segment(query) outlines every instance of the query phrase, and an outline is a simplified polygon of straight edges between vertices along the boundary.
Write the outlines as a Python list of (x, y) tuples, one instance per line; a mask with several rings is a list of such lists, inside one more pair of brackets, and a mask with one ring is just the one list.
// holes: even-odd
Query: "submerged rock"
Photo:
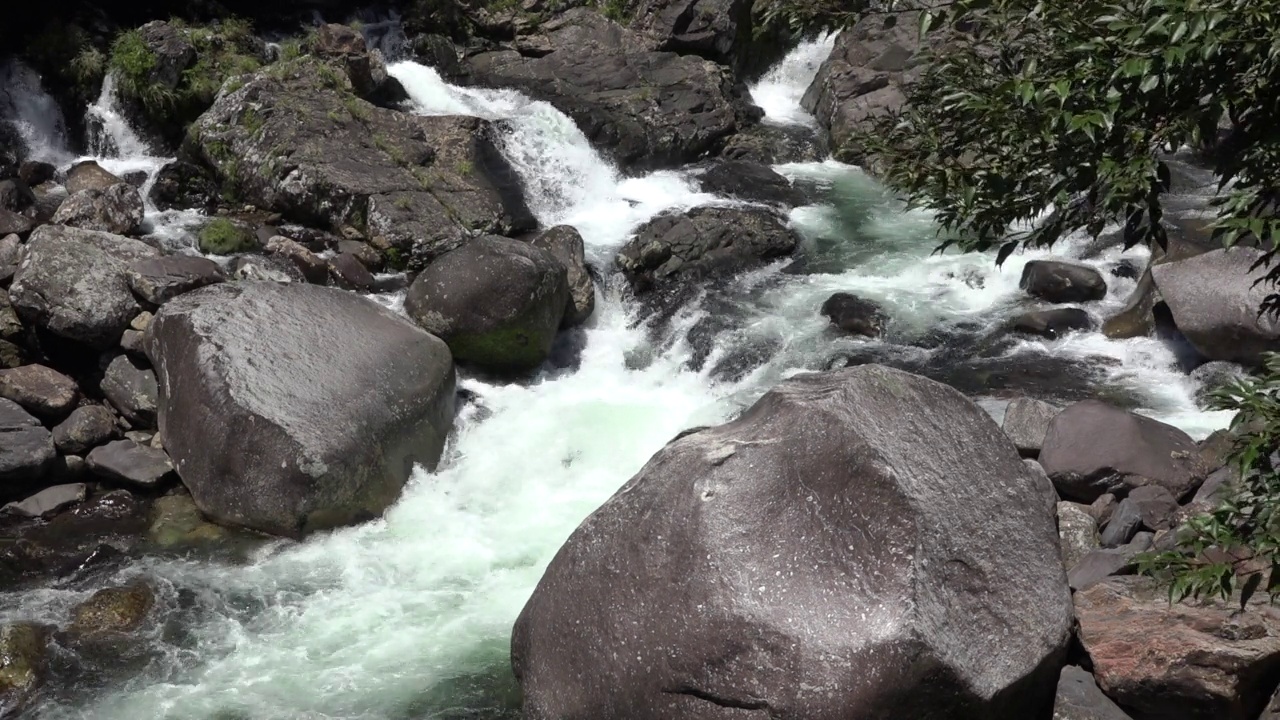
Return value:
[(68, 632), (74, 636), (88, 637), (132, 631), (140, 626), (155, 603), (154, 591), (146, 583), (138, 581), (127, 586), (107, 588), (95, 592), (89, 599), (72, 609), (72, 622)]
[(311, 285), (246, 282), (214, 285), (184, 295), (163, 306), (147, 329), (146, 348), (160, 381), (160, 427), (166, 449), (201, 512), (216, 522), (243, 526), (278, 535), (294, 536), (376, 517), (398, 497), (416, 462), (432, 469), (439, 458), (453, 419), (454, 373), (446, 344), (372, 301), (350, 293)]
[(877, 337), (882, 333), (886, 321), (886, 317), (880, 304), (860, 298), (850, 293), (835, 293), (823, 303), (820, 312), (829, 319), (832, 325), (847, 333), (872, 337)]
[(1019, 719), (1050, 704), (1070, 634), (1071, 610), (1051, 511), (1043, 488), (989, 416), (958, 393), (939, 384), (878, 365), (793, 378), (778, 386), (732, 423), (687, 433), (672, 442), (574, 532), (549, 566), (513, 629), (512, 656), (528, 717), (697, 720), (754, 715), (795, 718), (919, 717)]
[(1093, 329), (1093, 322), (1088, 312), (1078, 308), (1057, 308), (1028, 312), (1014, 318), (1010, 326), (1014, 332), (1036, 335), (1051, 339), (1057, 339), (1072, 331)]
[(10, 623), (0, 625), (0, 717), (17, 717), (32, 701), (46, 678), (48, 667), (48, 628), (32, 623)]

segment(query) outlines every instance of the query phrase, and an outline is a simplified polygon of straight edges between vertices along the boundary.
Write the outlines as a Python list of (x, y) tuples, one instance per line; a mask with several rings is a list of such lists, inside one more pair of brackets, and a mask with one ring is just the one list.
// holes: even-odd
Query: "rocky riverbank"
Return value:
[[(725, 384), (770, 371), (785, 343), (740, 342), (740, 294), (787, 276), (818, 277), (829, 252), (800, 229), (796, 212), (823, 204), (830, 189), (787, 176), (787, 164), (836, 157), (875, 166), (856, 149), (859, 124), (900, 102), (919, 50), (913, 23), (860, 25), (840, 35), (802, 99), (817, 127), (769, 124), (747, 88), (789, 45), (737, 0), (648, 0), (620, 5), (464, 7), (451, 14), (405, 8), (403, 50), (465, 88), (512, 88), (555, 109), (625, 179), (682, 167), (696, 188), (635, 221), (603, 257), (583, 240), (596, 218), (547, 209), (569, 205), (516, 144), (517, 122), (449, 101), (430, 109), (357, 26), (325, 24), (268, 42), (242, 20), (165, 21), (105, 10), (97, 30), (22, 59), (44, 69), (49, 92), (78, 117), (103, 86), (154, 157), (173, 158), (152, 174), (110, 173), (104, 160), (42, 158), (13, 116), (0, 116), (0, 288), (0, 577), (9, 593), (50, 591), (59, 601), (0, 613), (0, 716), (62, 717), (49, 708), (65, 702), (95, 716), (84, 688), (118, 688), (128, 678), (167, 683), (165, 655), (202, 661), (187, 628), (212, 613), (209, 591), (145, 569), (166, 558), (213, 565), (262, 562), (287, 539), (314, 542), (336, 528), (374, 525), (431, 472), (496, 450), (455, 444), (499, 402), (463, 387), (536, 388), (591, 365), (593, 330), (617, 326), (669, 340), (611, 361), (636, 376), (683, 351), (681, 364)], [(1280, 680), (1280, 624), (1266, 603), (1166, 602), (1161, 589), (1134, 574), (1138, 554), (1171, 546), (1179, 525), (1224, 497), (1233, 480), (1225, 431), (1200, 441), (1096, 391), (1106, 360), (1043, 358), (1009, 352), (1102, 331), (1111, 338), (1149, 337), (1178, 349), (1173, 373), (1196, 375), (1205, 387), (1250, 370), (1280, 331), (1251, 312), (1265, 292), (1252, 284), (1255, 249), (1214, 250), (1203, 226), (1202, 180), (1191, 165), (1175, 185), (1168, 248), (1146, 260), (1092, 261), (1120, 244), (1105, 234), (1083, 258), (1036, 258), (1022, 266), (1016, 312), (987, 324), (913, 328), (899, 307), (849, 287), (806, 310), (823, 328), (811, 372), (755, 390), (736, 420), (684, 430), (579, 527), (545, 568), (522, 556), (494, 572), (531, 568), (510, 651), (527, 718), (695, 717), (1260, 718)], [(318, 708), (345, 716), (417, 717), (443, 705), (394, 699)], [(571, 467), (581, 456), (549, 443), (507, 463)], [(239, 596), (214, 603), (235, 618), (264, 611)], [(75, 78), (48, 68), (88, 63), (99, 62)], [(1123, 310), (1104, 301), (1132, 285)], [(163, 225), (166, 211), (183, 217), (178, 233)], [(110, 136), (100, 113), (88, 135)]]

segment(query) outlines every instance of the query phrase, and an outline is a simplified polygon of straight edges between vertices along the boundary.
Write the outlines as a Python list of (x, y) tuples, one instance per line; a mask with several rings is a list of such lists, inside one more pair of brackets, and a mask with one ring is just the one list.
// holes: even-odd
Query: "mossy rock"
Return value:
[(148, 539), (157, 547), (167, 549), (200, 545), (225, 541), (230, 536), (226, 529), (207, 521), (200, 512), (189, 495), (183, 493), (158, 498), (153, 504), (151, 514), (151, 524), (148, 531)]
[(106, 634), (127, 632), (137, 629), (143, 622), (155, 602), (154, 591), (146, 584), (140, 581), (127, 586), (102, 589), (97, 592), (88, 600), (73, 608), (70, 634), (81, 637), (92, 637)]
[(47, 666), (47, 628), (31, 623), (0, 624), (0, 710), (19, 711), (28, 703), (43, 681)]
[(259, 246), (255, 231), (240, 223), (226, 218), (216, 218), (200, 230), (198, 236), (198, 246), (200, 251), (207, 254), (228, 255), (256, 250)]

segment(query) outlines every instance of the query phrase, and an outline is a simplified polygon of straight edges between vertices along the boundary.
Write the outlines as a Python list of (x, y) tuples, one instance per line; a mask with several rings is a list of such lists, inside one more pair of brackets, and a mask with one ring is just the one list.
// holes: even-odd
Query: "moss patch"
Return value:
[(225, 218), (216, 218), (200, 230), (198, 237), (200, 251), (207, 254), (225, 255), (254, 250), (258, 245), (256, 235), (247, 228)]

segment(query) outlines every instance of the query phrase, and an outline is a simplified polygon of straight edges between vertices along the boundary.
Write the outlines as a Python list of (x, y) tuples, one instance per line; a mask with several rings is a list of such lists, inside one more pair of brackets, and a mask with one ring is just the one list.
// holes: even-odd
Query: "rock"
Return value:
[(98, 405), (86, 405), (75, 409), (65, 420), (53, 429), (52, 434), (55, 445), (62, 453), (79, 455), (117, 436), (118, 431), (114, 416), (105, 407)]
[(34, 187), (54, 179), (57, 173), (57, 169), (54, 165), (47, 162), (29, 160), (22, 163), (17, 176), (29, 187)]
[(25, 355), (21, 348), (13, 343), (5, 340), (0, 340), (0, 368), (10, 369), (22, 366), (26, 363)]
[(148, 198), (159, 210), (184, 209), (192, 208), (204, 210), (208, 212), (216, 208), (220, 199), (220, 190), (217, 183), (202, 166), (183, 160), (176, 160), (162, 167), (157, 174), (149, 194)]
[(341, 253), (330, 259), (328, 263), (328, 271), (337, 286), (349, 290), (361, 292), (368, 292), (375, 283), (375, 279), (369, 271), (355, 256), (348, 253)]
[(61, 337), (102, 349), (115, 345), (131, 319), (142, 309), (129, 287), (125, 274), (129, 265), (136, 261), (158, 255), (158, 250), (138, 241), (109, 234), (47, 224), (36, 230), (27, 246), (27, 256), (15, 275), (10, 291), (11, 301), (25, 322), (44, 328)]
[(474, 85), (516, 88), (537, 99), (547, 101), (572, 118), (594, 146), (602, 148), (624, 167), (652, 168), (686, 163), (714, 150), (736, 131), (761, 117), (728, 69), (697, 57), (650, 50), (647, 40), (588, 8), (574, 8), (542, 24), (534, 41), (540, 46), (535, 57), (511, 49), (480, 53), (467, 58), (467, 72)]
[(1072, 665), (1063, 669), (1059, 681), (1052, 720), (1133, 720), (1099, 689), (1093, 675), (1084, 669)]
[(7, 292), (0, 291), (0, 337), (8, 339), (16, 339), (23, 333), (23, 327), (19, 318), (9, 299)]
[(1013, 332), (1037, 335), (1052, 339), (1056, 339), (1076, 330), (1089, 330), (1093, 328), (1092, 318), (1085, 310), (1077, 308), (1056, 308), (1025, 313), (1012, 320), (1011, 327)]
[(791, 253), (799, 243), (799, 236), (774, 212), (759, 208), (699, 207), (684, 213), (668, 213), (659, 216), (639, 228), (634, 238), (623, 247), (616, 259), (617, 265), (638, 292), (681, 280), (729, 275)]
[(424, 117), (376, 107), (355, 97), (346, 78), (335, 78), (328, 65), (312, 57), (276, 64), (246, 78), (243, 88), (222, 94), (191, 130), (190, 145), (201, 161), (208, 164), (223, 185), (233, 187), (245, 201), (307, 226), (337, 228), (354, 225), (383, 249), (394, 248), (414, 270), (481, 233), (513, 235), (536, 228), (536, 221), (525, 205), (517, 174), (500, 152), (498, 131), (490, 122), (474, 117)]
[(1030, 295), (1054, 303), (1086, 302), (1105, 298), (1107, 288), (1106, 283), (1101, 274), (1092, 267), (1056, 261), (1037, 261), (1029, 261), (1024, 267), (1019, 286)]
[(397, 498), (416, 461), (433, 470), (452, 424), (455, 392), (452, 363), (445, 344), (372, 301), (350, 293), (312, 285), (250, 282), (208, 286), (163, 305), (147, 331), (147, 351), (160, 379), (160, 427), (166, 449), (201, 512), (214, 521), (293, 537), (377, 516)]
[(501, 237), (490, 236), (477, 239), (431, 263), (415, 280), (405, 297), (405, 312), (421, 327), (447, 342), (456, 362), (469, 363), (486, 370), (503, 373), (519, 373), (536, 369), (548, 356), (570, 298), (566, 269), (553, 255), (530, 244)]
[(1156, 326), (1153, 310), (1160, 300), (1149, 269), (1140, 276), (1122, 311), (1104, 321), (1102, 328), (1103, 333), (1112, 339), (1123, 339), (1146, 336), (1154, 334)]
[(229, 535), (229, 531), (205, 520), (189, 495), (183, 492), (158, 498), (153, 505), (148, 537), (152, 544), (162, 548), (172, 548), (225, 540)]
[(1142, 524), (1142, 518), (1140, 510), (1136, 502), (1131, 498), (1126, 498), (1120, 502), (1102, 532), (1100, 542), (1103, 547), (1114, 548), (1129, 543), (1141, 528)]
[(1178, 523), (1179, 505), (1178, 501), (1166, 488), (1156, 485), (1148, 485), (1133, 489), (1125, 502), (1132, 502), (1141, 519), (1142, 526), (1148, 530), (1155, 531), (1171, 529)]
[(1197, 444), (1181, 430), (1153, 419), (1090, 400), (1071, 405), (1056, 416), (1051, 423), (1039, 458), (1062, 497), (1090, 503), (1106, 492), (1122, 496), (1137, 487), (1150, 484), (1162, 486), (1176, 498), (1183, 498), (1196, 489), (1206, 474), (1196, 461)]
[(114, 490), (94, 497), (46, 520), (33, 521), (6, 528), (7, 539), (16, 541), (0, 543), (0, 579), (9, 589), (28, 583), (43, 587), (89, 569), (99, 569), (120, 559), (123, 551), (129, 551), (145, 527), (146, 502), (135, 498), (123, 490)]
[(229, 255), (254, 251), (259, 248), (256, 234), (246, 222), (221, 217), (213, 219), (199, 230), (197, 237), (199, 251), (204, 254)]
[(153, 313), (146, 311), (142, 311), (130, 321), (130, 328), (136, 331), (144, 331), (148, 328), (151, 321), (154, 317)]
[(1068, 571), (1075, 567), (1084, 556), (1100, 548), (1100, 542), (1097, 523), (1088, 510), (1077, 504), (1069, 502), (1057, 502), (1056, 509), (1063, 567)]
[(229, 268), (232, 280), (265, 281), (283, 284), (305, 282), (305, 278), (294, 263), (286, 259), (275, 256), (258, 256), (249, 255), (236, 257), (230, 264)]
[(1153, 537), (1151, 533), (1142, 532), (1136, 535), (1128, 544), (1115, 548), (1098, 549), (1088, 553), (1068, 572), (1068, 582), (1071, 588), (1076, 591), (1085, 590), (1113, 575), (1132, 571), (1136, 566), (1136, 558), (1151, 549)]
[(716, 428), (694, 430), (675, 439), (574, 532), (549, 566), (513, 628), (512, 657), (528, 717), (656, 719), (748, 717), (754, 709), (780, 717), (827, 718), (918, 717), (1026, 718), (1028, 708), (1048, 708), (1070, 635), (1071, 613), (1052, 516), (1028, 469), (988, 415), (957, 392), (938, 383), (880, 366), (797, 376), (775, 387), (737, 420)]
[(56, 420), (64, 417), (70, 412), (79, 396), (79, 389), (74, 381), (61, 373), (42, 365), (27, 365), (17, 368), (0, 370), (0, 397), (11, 400), (38, 417)]
[(90, 637), (134, 631), (142, 625), (155, 602), (155, 593), (145, 582), (137, 581), (127, 586), (105, 588), (94, 593), (89, 599), (72, 609), (72, 621), (68, 631), (73, 636)]
[(1280, 662), (1280, 612), (1266, 601), (1265, 592), (1257, 594), (1241, 613), (1239, 600), (1227, 603), (1214, 599), (1170, 605), (1167, 590), (1149, 578), (1114, 578), (1075, 595), (1080, 641), (1090, 656), (1099, 687), (1137, 718), (1184, 718), (1188, 720), (1254, 720), (1267, 704)]
[(121, 182), (102, 190), (90, 189), (69, 195), (61, 204), (51, 220), (55, 223), (82, 229), (117, 234), (129, 234), (138, 229), (144, 217), (144, 205), (138, 190), (131, 185)]
[(30, 187), (19, 179), (7, 179), (0, 182), (0, 208), (19, 213), (26, 211), (37, 203), (37, 198)]
[(793, 186), (790, 181), (766, 165), (741, 161), (722, 161), (714, 164), (699, 178), (703, 192), (730, 197), (749, 202), (758, 202), (774, 204), (790, 208), (807, 204), (804, 193)]
[(1060, 410), (1057, 406), (1027, 397), (1019, 397), (1010, 402), (1006, 409), (1002, 425), (1003, 429), (1024, 457), (1034, 458), (1038, 456), (1043, 445), (1050, 423)]
[(126, 272), (126, 277), (131, 288), (140, 298), (154, 305), (160, 305), (184, 293), (209, 285), (225, 281), (226, 275), (218, 264), (206, 258), (187, 255), (170, 255), (141, 260), (130, 265)]
[(309, 250), (297, 242), (276, 234), (267, 242), (266, 249), (268, 253), (287, 259), (294, 264), (307, 282), (315, 284), (324, 284), (328, 278), (329, 272), (328, 264)]
[(163, 450), (139, 444), (129, 439), (113, 441), (92, 450), (85, 459), (89, 470), (104, 479), (125, 484), (131, 487), (144, 490), (158, 487), (174, 470), (173, 464)]
[(1089, 510), (1091, 514), (1095, 519), (1099, 526), (1104, 525), (1108, 522), (1119, 503), (1115, 495), (1109, 493), (1105, 493), (1097, 498), (1094, 502), (1089, 505)]
[(0, 711), (7, 717), (18, 717), (29, 705), (44, 682), (48, 669), (48, 629), (37, 624), (21, 622), (0, 625)]
[(1229, 384), (1247, 378), (1248, 374), (1242, 366), (1234, 363), (1218, 361), (1211, 361), (1195, 369), (1190, 375), (1193, 380), (1199, 384), (1195, 394), (1197, 402), (1203, 405), (1207, 403), (1211, 394), (1215, 391)]
[(7, 503), (3, 508), (3, 512), (24, 517), (37, 518), (51, 515), (67, 507), (84, 501), (86, 497), (86, 488), (84, 484), (77, 483), (50, 487), (20, 502)]
[(385, 61), (380, 50), (369, 50), (360, 32), (348, 26), (330, 23), (321, 25), (317, 30), (312, 43), (312, 49), (318, 56), (333, 60), (344, 68), (352, 87), (357, 95), (383, 105), (407, 99), (407, 95), (398, 81), (388, 76)]
[(21, 214), (8, 210), (4, 208), (0, 208), (0, 236), (6, 236), (11, 234), (23, 237), (27, 236), (36, 224), (29, 218)]
[(74, 195), (84, 191), (93, 190), (104, 191), (113, 186), (125, 183), (122, 179), (101, 167), (96, 161), (84, 161), (74, 165), (68, 170), (65, 188), (68, 195)]
[(1262, 354), (1280, 348), (1280, 321), (1270, 314), (1260, 312), (1264, 299), (1274, 291), (1268, 283), (1258, 281), (1267, 274), (1267, 267), (1250, 270), (1263, 254), (1258, 248), (1234, 247), (1209, 252), (1188, 259), (1152, 266), (1152, 274), (1156, 288), (1171, 314), (1175, 325), (1200, 354), (1209, 359), (1255, 365), (1261, 362)]
[(566, 270), (569, 289), (569, 301), (566, 307), (562, 325), (568, 327), (580, 325), (590, 318), (595, 306), (595, 287), (585, 260), (584, 241), (579, 232), (571, 226), (563, 225), (551, 228), (543, 232), (531, 241), (532, 245), (552, 255)]
[(181, 82), (183, 73), (198, 61), (197, 49), (189, 41), (182, 28), (175, 24), (163, 21), (152, 21), (141, 26), (138, 30), (139, 37), (153, 58), (147, 78), (150, 82), (170, 90), (176, 90)]
[(842, 331), (850, 334), (877, 337), (882, 333), (887, 319), (882, 307), (879, 303), (863, 299), (853, 294), (840, 292), (833, 294), (823, 303), (820, 313), (829, 319), (831, 324)]
[(380, 272), (384, 269), (385, 259), (381, 252), (361, 240), (341, 240), (336, 243), (336, 251), (340, 254), (346, 253), (352, 255), (371, 272)]
[(158, 397), (158, 387), (155, 372), (123, 354), (115, 357), (107, 367), (101, 386), (102, 392), (110, 403), (136, 428), (156, 428)]
[(51, 471), (57, 456), (51, 435), (37, 420), (12, 401), (0, 398), (0, 436), (5, 439), (0, 445), (0, 500), (18, 499), (37, 486), (38, 481)]
[(767, 125), (762, 124), (748, 127), (729, 138), (720, 154), (726, 160), (740, 161), (768, 166), (796, 162), (822, 162), (829, 154), (822, 137), (807, 127)]
[(126, 352), (136, 357), (140, 356), (145, 357), (145, 352), (143, 348), (143, 332), (134, 330), (126, 330), (122, 335), (120, 343), (120, 348)]
[(641, 0), (629, 14), (631, 18), (630, 26), (648, 40), (653, 49), (706, 58), (732, 68), (736, 76), (746, 79), (762, 74), (786, 53), (787, 44), (781, 33), (756, 22), (752, 0)]
[(25, 249), (18, 235), (12, 234), (0, 238), (0, 283), (8, 283), (16, 272), (25, 254)]

